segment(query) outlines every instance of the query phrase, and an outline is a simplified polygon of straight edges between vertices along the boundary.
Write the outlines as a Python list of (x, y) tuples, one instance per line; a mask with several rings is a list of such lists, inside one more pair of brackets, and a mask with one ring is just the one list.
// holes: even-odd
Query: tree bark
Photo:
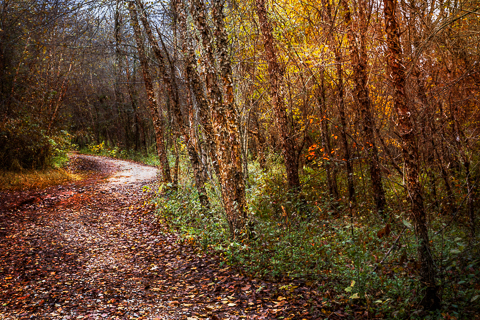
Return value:
[[(197, 70), (197, 65), (195, 53), (191, 43), (192, 39), (187, 29), (187, 21), (185, 8), (181, 0), (176, 0), (176, 5), (179, 22), (179, 27), (182, 38), (182, 50), (184, 57), (184, 73), (187, 84), (191, 87), (197, 106), (199, 110), (200, 120), (206, 140), (206, 152), (212, 159), (216, 159), (215, 152), (216, 148), (210, 108), (209, 109), (207, 98), (205, 95), (200, 75)], [(218, 175), (219, 172), (218, 163), (214, 161), (215, 171)]]
[(272, 27), (268, 18), (265, 0), (256, 0), (255, 2), (257, 15), (259, 20), (260, 27), (263, 37), (265, 56), (267, 62), (270, 84), (270, 88), (272, 103), (275, 114), (286, 169), (288, 184), (292, 191), (296, 192), (300, 192), (300, 182), (298, 170), (299, 164), (296, 143), (295, 145), (294, 133), (291, 126), (288, 122), (286, 110), (283, 99), (282, 85), (284, 73), (283, 69), (278, 62), (277, 53), (274, 42)]
[[(329, 136), (329, 129), (327, 117), (326, 106), (326, 99), (324, 83), (324, 70), (322, 69), (320, 76), (320, 84), (316, 83), (319, 87), (319, 91), (318, 96), (320, 111), (321, 119), (321, 135), (322, 147), (324, 151), (324, 155), (331, 156), (331, 146)], [(325, 166), (327, 178), (327, 183), (329, 190), (329, 192), (333, 200), (333, 209), (337, 209), (336, 203), (339, 199), (339, 195), (337, 181), (336, 169), (332, 165), (331, 161), (328, 161)]]
[[(332, 30), (328, 30), (327, 35), (329, 41), (333, 47), (337, 77), (337, 95), (339, 102), (339, 114), (341, 127), (340, 136), (344, 152), (344, 160), (346, 165), (347, 177), (347, 186), (349, 197), (349, 202), (352, 204), (356, 203), (355, 190), (353, 176), (353, 166), (350, 149), (347, 137), (347, 124), (345, 110), (345, 92), (343, 76), (342, 57), (339, 48), (338, 40), (337, 42), (333, 35), (333, 29)], [(331, 10), (330, 2), (327, 0), (322, 0), (322, 4), (326, 7), (326, 14), (328, 21), (332, 28), (334, 23)]]
[(256, 139), (256, 143), (258, 158), (259, 163), (262, 170), (266, 170), (267, 169), (266, 164), (266, 158), (265, 153), (266, 143), (265, 138), (263, 134), (261, 126), (257, 112), (259, 111), (255, 110), (253, 112), (253, 121), (255, 125), (256, 129), (255, 135)]
[(385, 31), (387, 36), (387, 64), (390, 70), (390, 78), (394, 87), (394, 108), (397, 115), (397, 126), (401, 139), (401, 145), (405, 165), (407, 189), (411, 204), (411, 214), (418, 243), (418, 254), (420, 262), (420, 273), (421, 281), (425, 289), (425, 295), (422, 301), (422, 305), (429, 310), (437, 310), (440, 306), (440, 300), (435, 282), (436, 276), (436, 272), (433, 259), (429, 245), (429, 239), (422, 193), (422, 188), (419, 181), (419, 173), (418, 150), (415, 139), (414, 117), (413, 111), (407, 101), (407, 97), (405, 89), (406, 78), (405, 69), (403, 62), (399, 31), (395, 16), (395, 4), (394, 0), (384, 0)]
[(150, 44), (152, 46), (158, 65), (160, 74), (163, 75), (163, 79), (172, 109), (175, 121), (177, 123), (178, 129), (186, 144), (190, 160), (194, 171), (196, 188), (199, 194), (199, 199), (203, 207), (209, 208), (209, 203), (205, 187), (204, 175), (198, 161), (199, 157), (196, 151), (186, 126), (186, 118), (181, 110), (179, 96), (179, 91), (175, 76), (175, 72), (173, 62), (169, 58), (168, 53), (160, 34), (159, 35), (159, 39), (162, 43), (164, 50), (164, 52), (168, 59), (170, 70), (167, 70), (167, 65), (157, 41), (154, 36), (149, 22), (147, 16), (145, 9), (141, 0), (136, 0), (137, 5), (141, 11), (140, 17)]
[(157, 147), (157, 151), (160, 161), (160, 165), (162, 173), (163, 182), (171, 182), (170, 166), (169, 165), (164, 140), (164, 127), (157, 108), (152, 79), (150, 73), (147, 59), (141, 33), (140, 27), (134, 2), (129, 2), (128, 5), (136, 42), (144, 80), (148, 101), (148, 105), (152, 119), (154, 128)]
[(234, 105), (230, 63), (227, 54), (228, 50), (226, 41), (227, 37), (226, 31), (223, 25), (223, 1), (213, 1), (212, 6), (212, 13), (215, 26), (216, 44), (216, 49), (219, 54), (220, 70), (220, 77), (223, 83), (224, 97), (217, 83), (218, 78), (215, 68), (214, 45), (210, 29), (207, 24), (206, 17), (206, 9), (204, 3), (200, 0), (192, 0), (190, 9), (201, 38), (203, 52), (202, 56), (206, 83), (207, 95), (209, 102), (209, 109), (211, 110), (213, 131), (216, 143), (216, 151), (223, 202), (232, 237), (243, 236), (247, 220), (247, 212), (244, 180), (243, 175), (239, 132), (237, 122), (237, 112)]
[(360, 20), (360, 39), (358, 40), (352, 22), (350, 10), (346, 0), (340, 0), (345, 12), (344, 16), (347, 27), (347, 34), (349, 42), (349, 48), (351, 60), (353, 67), (354, 89), (354, 94), (363, 119), (363, 129), (366, 148), (369, 160), (369, 168), (372, 187), (377, 211), (385, 220), (385, 205), (386, 207), (385, 193), (382, 182), (382, 176), (379, 164), (378, 150), (375, 141), (375, 122), (372, 113), (371, 103), (368, 86), (367, 57), (365, 38), (367, 30), (367, 25), (365, 19), (365, 12), (366, 8), (364, 0), (359, 1), (360, 7), (358, 11)]

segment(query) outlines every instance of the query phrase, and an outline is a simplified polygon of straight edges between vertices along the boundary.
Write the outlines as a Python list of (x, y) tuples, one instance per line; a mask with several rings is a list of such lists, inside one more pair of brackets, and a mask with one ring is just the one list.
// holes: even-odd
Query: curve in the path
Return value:
[(98, 176), (79, 185), (59, 186), (37, 193), (40, 200), (12, 207), (5, 212), (0, 211), (0, 277), (0, 319), (169, 319), (317, 319), (324, 316), (321, 302), (313, 291), (298, 283), (290, 290), (281, 284), (248, 277), (228, 266), (218, 256), (206, 254), (188, 243), (178, 241), (176, 236), (166, 231), (164, 226), (158, 223), (151, 204), (147, 201), (155, 189), (142, 187), (156, 178), (156, 169), (130, 162), (77, 154), (78, 167), (99, 169)]

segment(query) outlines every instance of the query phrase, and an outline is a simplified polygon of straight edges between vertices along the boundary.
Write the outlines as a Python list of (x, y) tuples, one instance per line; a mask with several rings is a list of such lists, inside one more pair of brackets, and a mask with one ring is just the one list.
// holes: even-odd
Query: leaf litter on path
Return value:
[(324, 310), (318, 293), (300, 283), (292, 290), (284, 290), (281, 284), (251, 278), (230, 267), (221, 266), (220, 258), (203, 252), (166, 231), (165, 227), (156, 222), (152, 206), (147, 202), (155, 188), (141, 188), (145, 185), (153, 183), (156, 176), (155, 168), (124, 161), (92, 156), (77, 155), (75, 159), (105, 173), (116, 172), (106, 180), (106, 173), (83, 183), (56, 187), (36, 193), (38, 200), (0, 208), (0, 319), (296, 319), (310, 319), (325, 318), (331, 313)]

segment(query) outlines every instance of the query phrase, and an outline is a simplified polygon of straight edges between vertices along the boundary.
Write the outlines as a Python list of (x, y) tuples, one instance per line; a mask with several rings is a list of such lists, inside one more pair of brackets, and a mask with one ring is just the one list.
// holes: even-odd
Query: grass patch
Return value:
[(43, 170), (26, 170), (19, 172), (0, 171), (0, 189), (5, 190), (16, 190), (39, 189), (49, 187), (49, 186), (63, 184), (68, 182), (81, 180), (81, 176), (77, 174), (73, 174), (61, 168), (50, 168)]

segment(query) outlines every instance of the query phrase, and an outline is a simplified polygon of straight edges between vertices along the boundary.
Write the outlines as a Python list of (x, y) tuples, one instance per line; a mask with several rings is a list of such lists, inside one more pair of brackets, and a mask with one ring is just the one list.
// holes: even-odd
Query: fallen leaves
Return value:
[[(135, 318), (156, 319), (314, 319), (328, 316), (331, 312), (322, 307), (321, 297), (302, 282), (275, 283), (249, 277), (225, 264), (220, 257), (201, 252), (188, 241), (181, 241), (173, 234), (166, 233), (166, 228), (156, 222), (153, 211), (147, 200), (152, 192), (142, 192), (143, 183), (132, 183), (119, 186), (119, 179), (113, 184), (83, 184), (79, 193), (77, 186), (63, 187), (50, 190), (51, 194), (42, 194), (43, 199), (56, 199), (49, 205), (16, 207), (3, 212), (0, 221), (0, 230), (5, 230), (5, 236), (0, 238), (0, 317), (16, 319), (29, 317), (58, 319), (131, 319)], [(115, 161), (118, 168), (125, 164), (121, 161)], [(128, 162), (130, 168), (136, 167)]]

